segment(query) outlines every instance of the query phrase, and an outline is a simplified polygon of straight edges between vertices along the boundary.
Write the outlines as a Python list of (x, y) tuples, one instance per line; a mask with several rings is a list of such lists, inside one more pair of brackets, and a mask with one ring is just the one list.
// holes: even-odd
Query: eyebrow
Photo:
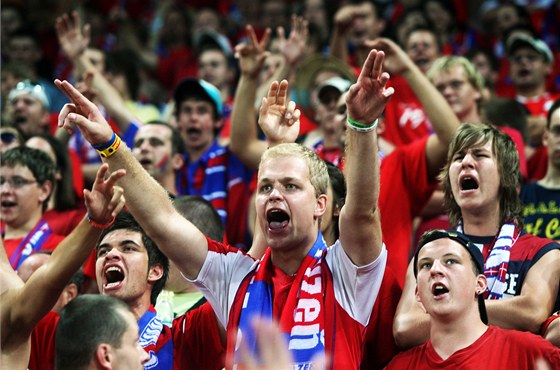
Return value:
[[(129, 244), (133, 244), (139, 247), (143, 247), (135, 241), (130, 239), (125, 239), (116, 244), (119, 246), (123, 246)], [(102, 243), (104, 244), (99, 244), (96, 249), (99, 249), (103, 247), (110, 246), (112, 245), (109, 243)]]

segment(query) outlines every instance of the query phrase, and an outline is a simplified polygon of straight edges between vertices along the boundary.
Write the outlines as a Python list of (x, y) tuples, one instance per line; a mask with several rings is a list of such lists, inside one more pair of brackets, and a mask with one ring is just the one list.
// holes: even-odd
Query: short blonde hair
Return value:
[(467, 58), (460, 56), (444, 56), (435, 60), (427, 72), (428, 79), (433, 83), (435, 76), (442, 72), (449, 72), (453, 68), (457, 66), (462, 67), (469, 82), (477, 91), (482, 92), (484, 88), (484, 79), (483, 77), (476, 68)]
[(314, 152), (308, 148), (302, 145), (294, 143), (285, 143), (273, 147), (265, 151), (261, 158), (259, 168), (259, 172), (262, 165), (266, 160), (270, 159), (286, 157), (295, 157), (304, 159), (309, 169), (309, 179), (315, 191), (315, 196), (317, 197), (322, 194), (327, 194), (329, 179), (327, 167), (324, 161)]

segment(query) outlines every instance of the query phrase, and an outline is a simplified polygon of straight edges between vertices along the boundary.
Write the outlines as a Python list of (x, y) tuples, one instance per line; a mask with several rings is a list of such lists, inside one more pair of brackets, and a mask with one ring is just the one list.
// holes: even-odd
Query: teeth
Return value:
[(107, 283), (105, 287), (108, 289), (112, 288), (118, 285), (121, 282), (114, 282), (112, 283)]
[(119, 267), (115, 266), (112, 266), (108, 268), (107, 267), (106, 272), (110, 272), (115, 271), (121, 273), (122, 273), (122, 271)]

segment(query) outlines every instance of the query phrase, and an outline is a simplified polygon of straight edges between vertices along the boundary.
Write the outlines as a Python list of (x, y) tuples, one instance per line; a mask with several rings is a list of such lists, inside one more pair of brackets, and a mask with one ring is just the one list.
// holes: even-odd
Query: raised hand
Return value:
[(351, 28), (354, 21), (358, 16), (359, 14), (357, 10), (355, 5), (346, 5), (341, 7), (335, 14), (334, 18), (334, 22), (337, 32), (341, 34), (346, 34)]
[(58, 119), (58, 127), (62, 127), (71, 135), (77, 126), (88, 142), (93, 145), (107, 143), (113, 135), (113, 131), (96, 105), (89, 100), (67, 81), (62, 81), (55, 79), (55, 84), (59, 89), (65, 93), (72, 102), (65, 104), (60, 113)]
[(62, 49), (67, 57), (72, 60), (78, 57), (88, 46), (90, 42), (90, 26), (86, 24), (82, 31), (78, 13), (73, 11), (70, 18), (66, 13), (56, 19), (55, 27), (59, 42)]
[(301, 17), (292, 15), (292, 25), (288, 40), (285, 36), (285, 31), (283, 27), (278, 27), (277, 31), (278, 39), (278, 48), (280, 52), (284, 57), (287, 63), (292, 66), (296, 65), (301, 60), (305, 53), (307, 46), (308, 36), (308, 21)]
[(110, 224), (125, 205), (125, 199), (123, 195), (123, 189), (114, 184), (127, 173), (123, 168), (112, 173), (106, 178), (109, 167), (106, 163), (101, 165), (97, 173), (96, 178), (91, 191), (84, 189), (84, 199), (88, 214), (91, 219), (98, 224), (103, 225)]
[(251, 25), (247, 25), (246, 29), (250, 42), (247, 44), (240, 44), (235, 47), (235, 57), (239, 59), (240, 73), (244, 75), (254, 78), (258, 77), (268, 53), (266, 50), (271, 34), (271, 30), (267, 28), (261, 40), (259, 41), (253, 28)]
[(382, 72), (382, 68), (385, 55), (383, 51), (378, 51), (374, 49), (369, 53), (356, 83), (351, 86), (346, 97), (347, 110), (349, 117), (356, 121), (367, 125), (371, 123), (381, 115), (387, 102), (394, 92), (393, 87), (385, 88), (390, 77), (387, 72)]
[(290, 143), (295, 142), (299, 134), (301, 113), (299, 109), (295, 109), (295, 104), (292, 100), (287, 104), (288, 83), (285, 79), (279, 83), (276, 81), (272, 82), (267, 97), (263, 98), (259, 113), (258, 123), (265, 134), (270, 144), (273, 145), (281, 143)]
[(390, 39), (384, 38), (376, 38), (378, 39), (365, 41), (364, 45), (371, 49), (376, 49), (385, 52), (384, 69), (391, 74), (402, 74), (414, 64), (410, 58), (402, 48)]

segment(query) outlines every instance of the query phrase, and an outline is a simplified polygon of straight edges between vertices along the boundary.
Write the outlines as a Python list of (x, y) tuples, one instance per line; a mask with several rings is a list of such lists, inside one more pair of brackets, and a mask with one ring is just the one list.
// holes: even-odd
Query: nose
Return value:
[(111, 248), (105, 255), (105, 259), (108, 260), (114, 260), (112, 259), (120, 260), (121, 256), (120, 253), (117, 248)]
[(137, 347), (138, 347), (140, 363), (143, 365), (149, 361), (150, 356), (138, 343)]
[(282, 193), (280, 191), (277, 187), (273, 187), (272, 191), (270, 193), (269, 199), (272, 200), (280, 199), (282, 197)]
[(471, 154), (470, 153), (466, 153), (461, 162), (462, 167), (472, 167), (473, 163), (473, 158)]
[(440, 260), (439, 259), (435, 259), (432, 263), (432, 265), (430, 269), (430, 274), (433, 275), (438, 275), (442, 273), (442, 264)]

